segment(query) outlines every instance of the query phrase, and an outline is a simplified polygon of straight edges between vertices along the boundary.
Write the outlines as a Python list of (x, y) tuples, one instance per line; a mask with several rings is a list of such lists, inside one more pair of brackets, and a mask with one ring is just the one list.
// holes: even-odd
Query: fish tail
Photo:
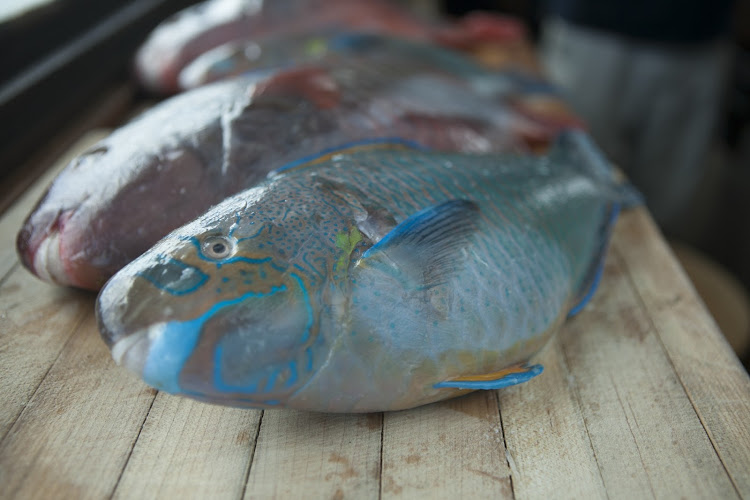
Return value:
[(596, 246), (591, 261), (578, 286), (573, 306), (568, 316), (576, 315), (590, 300), (594, 294), (602, 277), (606, 253), (616, 220), (621, 210), (630, 208), (643, 204), (643, 196), (612, 165), (588, 134), (579, 130), (569, 130), (561, 133), (558, 137), (550, 152), (554, 160), (567, 163), (583, 171), (587, 177), (593, 179), (604, 194), (605, 202), (602, 207), (602, 216), (596, 239)]
[(565, 162), (575, 165), (601, 184), (603, 189), (610, 194), (611, 199), (622, 209), (627, 209), (644, 204), (643, 196), (612, 164), (587, 133), (581, 130), (569, 129), (560, 133), (550, 151), (550, 157)]
[(568, 317), (573, 316), (580, 312), (591, 299), (597, 289), (603, 273), (606, 254), (616, 220), (621, 210), (621, 204), (618, 202), (612, 202), (606, 207), (602, 223), (599, 229), (598, 239), (599, 245), (588, 269), (584, 276), (578, 289), (579, 290), (574, 303), (575, 304), (569, 312)]

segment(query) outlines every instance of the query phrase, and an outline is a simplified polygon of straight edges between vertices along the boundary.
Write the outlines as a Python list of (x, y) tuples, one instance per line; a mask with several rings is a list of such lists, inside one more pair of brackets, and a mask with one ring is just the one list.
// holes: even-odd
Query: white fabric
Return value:
[(647, 43), (575, 26), (558, 19), (545, 22), (542, 44), (542, 60), (550, 78), (563, 89), (571, 105), (588, 124), (593, 137), (612, 160), (625, 171), (631, 180), (644, 194), (651, 212), (662, 226), (678, 225), (703, 177), (725, 85), (730, 53), (727, 44), (718, 42), (697, 46), (681, 46)]

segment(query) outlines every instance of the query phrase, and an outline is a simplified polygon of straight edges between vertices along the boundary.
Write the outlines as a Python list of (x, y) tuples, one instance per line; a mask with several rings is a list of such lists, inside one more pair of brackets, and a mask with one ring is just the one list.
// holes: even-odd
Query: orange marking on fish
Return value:
[(336, 81), (326, 72), (320, 68), (310, 67), (305, 67), (281, 72), (257, 86), (253, 95), (254, 99), (264, 96), (298, 94), (311, 102), (321, 109), (328, 109), (336, 107), (340, 100), (340, 90)]
[(500, 379), (510, 374), (519, 373), (526, 373), (529, 369), (525, 363), (523, 364), (517, 364), (501, 370), (499, 371), (483, 374), (468, 376), (454, 378), (450, 381), (488, 381)]

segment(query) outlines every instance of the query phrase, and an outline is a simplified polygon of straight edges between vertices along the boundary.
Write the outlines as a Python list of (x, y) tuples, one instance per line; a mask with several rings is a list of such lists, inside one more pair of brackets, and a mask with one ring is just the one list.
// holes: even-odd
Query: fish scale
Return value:
[[(450, 397), (478, 388), (497, 388), (527, 380), (540, 373), (542, 367), (526, 365), (570, 312), (590, 296), (613, 221), (614, 206), (634, 200), (631, 188), (616, 184), (603, 157), (589, 154), (594, 148), (584, 134), (565, 133), (548, 156), (447, 154), (411, 149), (404, 141), (350, 146), (277, 171), (257, 187), (234, 196), (172, 234), (114, 276), (98, 297), (97, 310), (102, 335), (112, 348), (114, 358), (159, 389), (221, 404), (346, 412), (402, 409)], [(221, 241), (227, 255), (212, 255), (212, 241)], [(180, 285), (182, 269), (196, 269), (190, 282)], [(207, 276), (198, 285), (195, 276)]]
[[(495, 188), (501, 194), (491, 197), (486, 195), (478, 199), (490, 210), (481, 212), (487, 219), (487, 223), (504, 232), (503, 242), (508, 246), (518, 245), (516, 250), (536, 257), (524, 271), (529, 272), (521, 282), (523, 287), (527, 283), (542, 283), (534, 278), (533, 273), (547, 256), (553, 253), (554, 249), (548, 244), (549, 238), (530, 238), (531, 234), (524, 234), (526, 245), (520, 245), (518, 228), (507, 216), (502, 218), (501, 214), (512, 214), (514, 201), (519, 201), (516, 197), (507, 197), (510, 193), (501, 186)], [(438, 188), (439, 192), (432, 191), (433, 195), (423, 191), (399, 191), (402, 203), (397, 207), (401, 212), (397, 214), (402, 218), (422, 207), (433, 205), (451, 198), (463, 198), (468, 194), (465, 187), (476, 188), (476, 171), (473, 183), (466, 183), (467, 177), (460, 179), (450, 170), (436, 171), (434, 165), (415, 162), (410, 167), (409, 175), (413, 177), (422, 175), (427, 185)], [(383, 187), (397, 181), (398, 174), (392, 165), (385, 163), (377, 171), (379, 175), (375, 176), (373, 172), (353, 169), (351, 182), (358, 186), (364, 186), (366, 192), (379, 202), (386, 205), (389, 201), (383, 194)], [(512, 263), (502, 257), (502, 246), (491, 244), (493, 240), (479, 239), (477, 244), (482, 246), (483, 253), (496, 262)], [(536, 178), (529, 180), (527, 188), (531, 191), (539, 188), (534, 183), (544, 181)], [(513, 268), (502, 268), (504, 275), (512, 272)], [(372, 167), (373, 159), (361, 160)], [(537, 209), (537, 220), (544, 220), (539, 217), (542, 211)], [(559, 237), (554, 232), (544, 236)], [(560, 259), (552, 259), (548, 262), (558, 263)], [(528, 176), (534, 175), (533, 169), (529, 169)], [(530, 207), (529, 212), (534, 212), (534, 207)], [(500, 200), (510, 200), (502, 204)], [(487, 167), (480, 165), (479, 169)], [(515, 213), (516, 218), (521, 214)]]

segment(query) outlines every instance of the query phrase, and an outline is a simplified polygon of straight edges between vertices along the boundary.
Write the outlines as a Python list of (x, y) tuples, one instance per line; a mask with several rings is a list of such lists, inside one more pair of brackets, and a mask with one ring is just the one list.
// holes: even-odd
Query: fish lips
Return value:
[(177, 337), (183, 334), (181, 340), (188, 341), (177, 344), (183, 347), (182, 352), (176, 351), (171, 344), (168, 351), (163, 348), (169, 329), (168, 322), (153, 323), (134, 330), (124, 325), (124, 314), (128, 311), (127, 300), (120, 297), (119, 292), (128, 280), (123, 280), (116, 276), (104, 288), (97, 299), (96, 314), (100, 335), (110, 349), (114, 361), (145, 380), (150, 385), (158, 389), (173, 393), (181, 392), (178, 382), (180, 369), (197, 339), (197, 332), (177, 332)]
[(71, 225), (67, 224), (77, 216), (75, 209), (52, 212), (41, 212), (29, 218), (19, 232), (17, 238), (17, 251), (23, 265), (31, 272), (44, 281), (64, 286), (69, 286), (94, 291), (98, 291), (112, 273), (87, 259), (90, 243), (85, 231), (79, 234), (84, 229), (72, 230), (71, 226), (86, 228), (88, 224), (82, 224), (78, 221)]
[[(119, 337), (111, 346), (111, 354), (116, 364), (124, 367), (142, 377), (144, 368), (153, 339), (157, 337), (162, 327), (161, 325), (155, 325), (148, 329), (142, 330), (130, 335)], [(112, 335), (100, 328), (103, 337)]]
[(179, 331), (166, 323), (158, 323), (125, 336), (121, 336), (112, 344), (111, 353), (115, 362), (141, 377), (146, 383), (155, 388), (172, 394), (185, 393), (180, 383), (180, 374), (185, 361), (190, 355), (197, 339), (198, 331), (190, 332)]
[(124, 328), (122, 321), (122, 315), (127, 306), (126, 301), (117, 294), (123, 285), (116, 275), (102, 290), (97, 298), (95, 312), (99, 331), (101, 337), (110, 349), (114, 361), (118, 364), (141, 376), (145, 365), (152, 342), (159, 334), (161, 327), (157, 324), (135, 331)]
[[(165, 342), (164, 337), (170, 337), (170, 329), (167, 323), (158, 323), (124, 336), (119, 336), (109, 331), (100, 328), (102, 335), (111, 341), (115, 339), (111, 346), (111, 353), (116, 364), (122, 366), (142, 378), (146, 383), (155, 388), (173, 394), (184, 393), (179, 380), (182, 367), (192, 348), (192, 344), (196, 341), (195, 335), (188, 335), (183, 338), (183, 342), (175, 346), (173, 337)], [(162, 349), (165, 344), (169, 344), (169, 350)]]
[(45, 281), (63, 285), (94, 289), (86, 280), (75, 280), (75, 273), (70, 273), (67, 265), (62, 256), (62, 236), (66, 222), (72, 217), (72, 211), (62, 211), (52, 212), (48, 211), (36, 214), (28, 219), (18, 234), (17, 241), (17, 250), (22, 264), (30, 271), (41, 279)]
[[(22, 263), (28, 270), (44, 279), (36, 269), (37, 265), (36, 260), (42, 246), (48, 246), (51, 239), (55, 239), (55, 236), (59, 233), (57, 229), (61, 223), (61, 213), (45, 212), (39, 213), (36, 208), (33, 213), (27, 218), (17, 236), (16, 245), (17, 252)], [(46, 266), (40, 266), (41, 269)]]

